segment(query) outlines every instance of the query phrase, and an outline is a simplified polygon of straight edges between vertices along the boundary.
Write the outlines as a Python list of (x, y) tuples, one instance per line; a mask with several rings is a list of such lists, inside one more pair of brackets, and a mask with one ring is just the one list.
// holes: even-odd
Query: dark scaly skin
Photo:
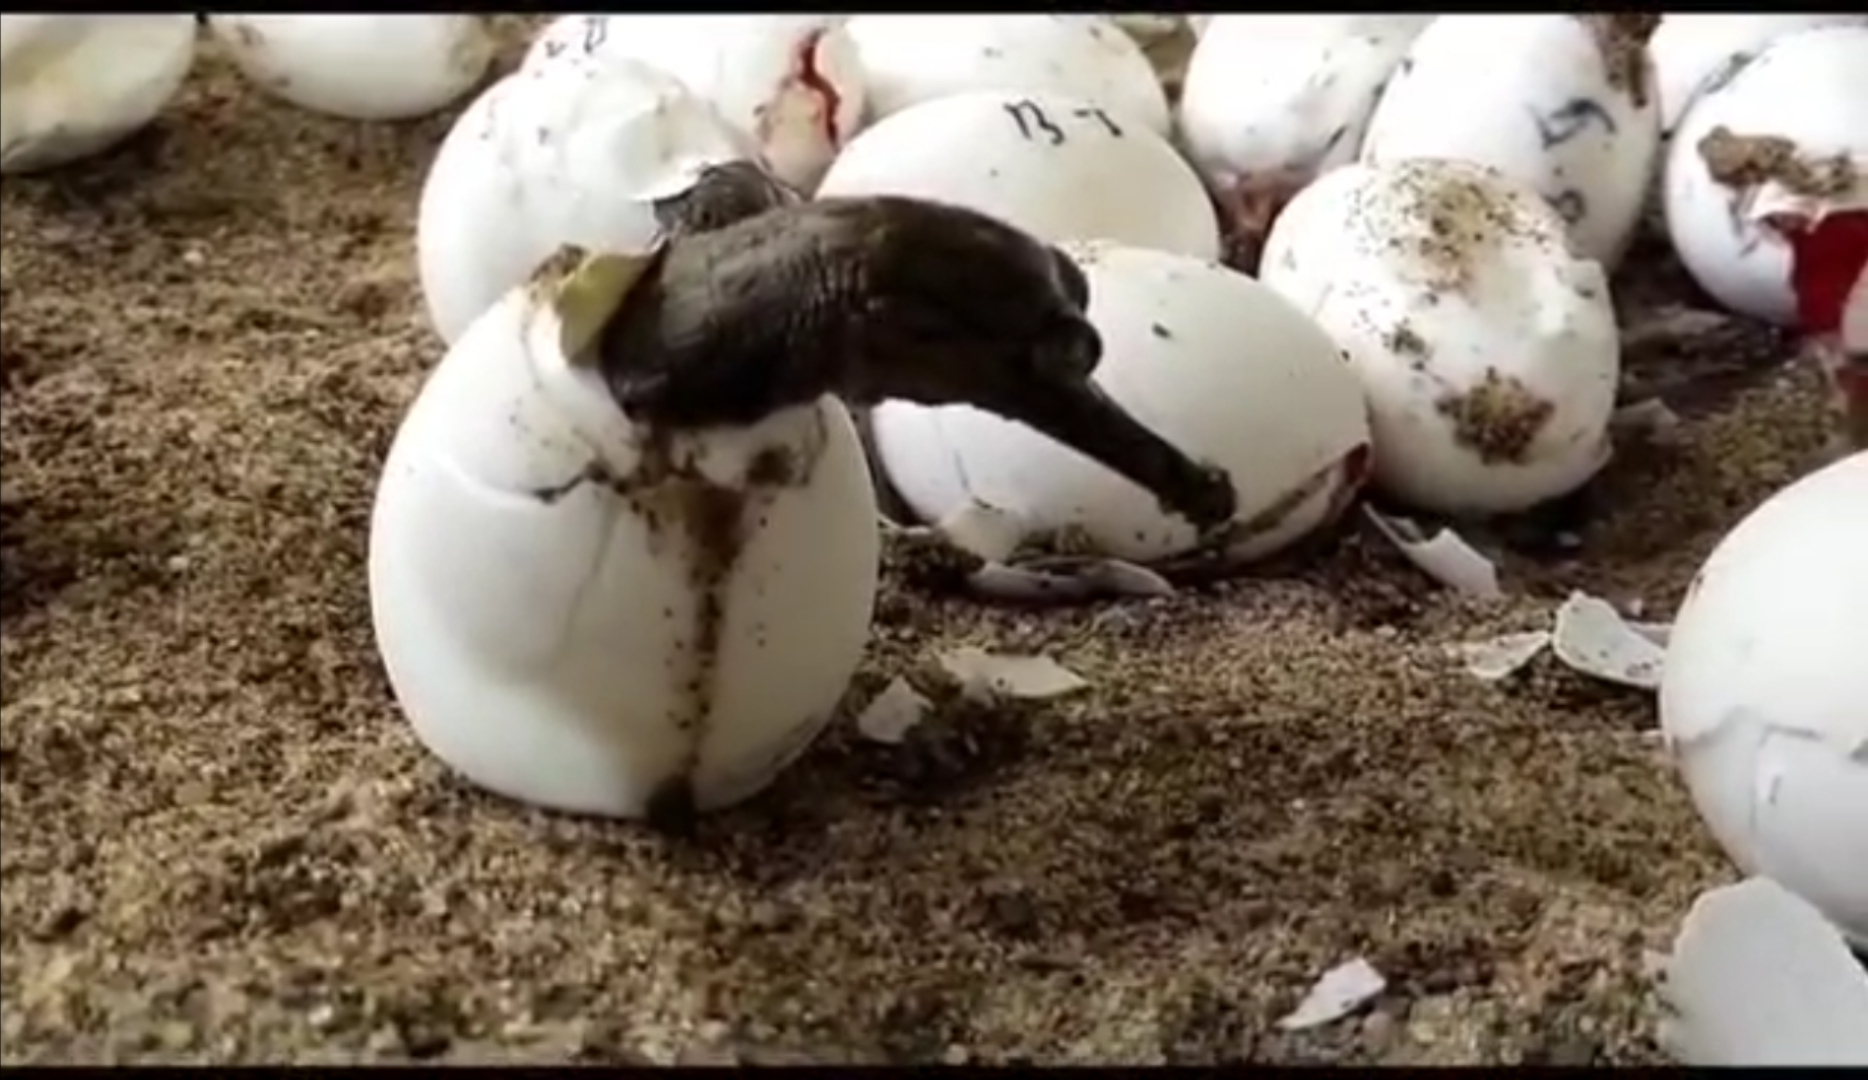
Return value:
[[(669, 427), (741, 426), (831, 392), (860, 407), (893, 398), (928, 405), (967, 404), (1028, 425), (1134, 481), (1204, 531), (1231, 521), (1236, 495), (1224, 471), (1197, 463), (1132, 417), (1091, 381), (1102, 343), (1084, 314), (1089, 292), (1081, 271), (1062, 253), (991, 217), (961, 208), (899, 197), (845, 198), (786, 204), (701, 231), (691, 225), (731, 217), (710, 205), (706, 178), (684, 205), (670, 205), (671, 238), (599, 338), (599, 366), (615, 400), (634, 421)], [(757, 204), (746, 194), (755, 177), (714, 175), (722, 203)]]

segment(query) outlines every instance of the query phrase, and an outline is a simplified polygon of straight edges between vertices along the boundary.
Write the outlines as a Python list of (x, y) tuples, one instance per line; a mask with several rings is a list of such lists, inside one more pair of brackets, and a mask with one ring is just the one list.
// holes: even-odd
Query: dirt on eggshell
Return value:
[[(1722, 531), (1821, 453), (1823, 401), (1814, 376), (1752, 353), (1729, 363), (1749, 374), (1661, 437), (1625, 446), (1590, 495), (1594, 511), (1564, 555), (1506, 559), (1511, 601), (1473, 606), (1434, 588), (1383, 542), (1351, 527), (1245, 580), (1171, 598), (1048, 611), (990, 609), (888, 582), (861, 687), (870, 691), (960, 645), (1050, 655), (1091, 681), (1078, 695), (996, 710), (948, 700), (899, 747), (863, 742), (842, 722), (764, 796), (675, 842), (630, 825), (550, 817), (468, 788), (424, 752), (397, 711), (371, 643), (364, 554), (376, 472), (403, 410), (441, 352), (424, 319), (411, 247), (417, 190), (448, 121), (355, 125), (302, 114), (242, 86), (214, 47), (158, 125), (113, 154), (40, 178), (10, 179), (0, 196), (5, 388), (0, 531), (0, 1060), (23, 1062), (675, 1061), (1642, 1063), (1658, 1058), (1645, 950), (1665, 947), (1694, 893), (1729, 876), (1659, 751), (1647, 696), (1586, 681), (1547, 661), (1498, 686), (1463, 675), (1445, 647), (1535, 625), (1574, 587), (1665, 617)], [(1275, 1027), (1323, 972), (1362, 955), (1390, 984), (1367, 1014), (1303, 1033)]]

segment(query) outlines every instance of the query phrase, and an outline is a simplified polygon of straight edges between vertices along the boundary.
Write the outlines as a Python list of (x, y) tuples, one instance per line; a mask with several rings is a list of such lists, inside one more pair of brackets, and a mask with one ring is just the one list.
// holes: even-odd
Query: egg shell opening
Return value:
[(1868, 459), (1866, 451), (1838, 461), (1785, 487), (1746, 516), (1715, 548), (1696, 577), (1673, 623), (1659, 696), (1660, 721), (1695, 805), (1720, 844), (1741, 868), (1776, 880), (1823, 911), (1859, 947), (1868, 948), (1868, 669), (1861, 661), (1860, 646), (1868, 633)]
[(1145, 54), (1132, 38), (1106, 18), (1047, 15), (860, 15), (851, 19), (847, 28), (865, 75), (870, 123), (929, 100), (972, 91), (1051, 93), (1078, 99), (1145, 126), (1165, 138), (1170, 129), (1168, 100)]
[(1102, 239), (1211, 259), (1220, 248), (1218, 222), (1205, 189), (1190, 165), (1165, 140), (1146, 127), (1119, 119), (1082, 100), (1057, 95), (975, 91), (926, 101), (890, 115), (864, 131), (836, 159), (818, 191), (819, 196), (901, 195), (948, 203), (990, 214), (1052, 243), (1078, 239)]
[(241, 70), (256, 86), (300, 108), (348, 120), (387, 121), (411, 119), (439, 111), (469, 92), (487, 72), (495, 47), (481, 16), (460, 14), (300, 15), (215, 14), (208, 23)]
[(637, 475), (645, 444), (591, 372), (570, 368), (555, 351), (562, 327), (531, 289), (516, 289), (471, 325), (431, 376), (402, 423), (383, 469), (370, 528), (369, 581), (377, 642), (398, 701), (423, 745), (471, 781), (513, 799), (572, 812), (638, 818), (666, 779), (690, 770), (697, 807), (710, 810), (749, 797), (803, 750), (837, 707), (865, 647), (877, 578), (876, 507), (854, 428), (845, 409), (831, 398), (775, 415), (755, 426), (666, 436), (667, 454), (721, 487), (713, 492), (671, 480), (627, 491), (615, 481)]
[(108, 15), (0, 14), (0, 45), (5, 61), (0, 68), (0, 173), (17, 174), (53, 168), (102, 152), (147, 126), (171, 102), (193, 65), (197, 32), (193, 15)]
[(867, 101), (866, 82), (856, 48), (840, 15), (565, 15), (546, 27), (532, 43), (523, 66), (528, 69), (569, 59), (647, 63), (681, 81), (756, 144), (765, 164), (778, 178), (805, 192), (813, 190), (836, 154), (861, 127)]
[(1790, 282), (1790, 247), (1781, 235), (1760, 222), (1775, 184), (1732, 186), (1715, 180), (1701, 148), (1716, 128), (1741, 138), (1771, 137), (1788, 140), (1800, 160), (1813, 163), (1840, 155), (1853, 161), (1857, 182), (1851, 191), (1829, 193), (1809, 201), (1839, 205), (1868, 205), (1868, 26), (1841, 26), (1795, 32), (1780, 37), (1723, 82), (1705, 88), (1685, 114), (1668, 151), (1663, 181), (1666, 226), (1674, 249), (1697, 284), (1728, 310), (1783, 326), (1795, 326), (1797, 306)]
[(1486, 515), (1522, 510), (1577, 489), (1599, 470), (1609, 455), (1608, 429), (1619, 373), (1619, 336), (1606, 280), (1599, 265), (1571, 254), (1561, 221), (1533, 192), (1493, 169), (1467, 162), (1413, 159), (1383, 166), (1347, 165), (1319, 179), (1292, 200), (1268, 236), (1259, 278), (1317, 321), (1348, 353), (1370, 403), (1376, 484), (1395, 498), (1418, 508), (1454, 515)]
[[(1090, 282), (1089, 317), (1104, 340), (1104, 356), (1093, 377), (1117, 402), (1184, 452), (1228, 470), (1239, 495), (1238, 519), (1259, 526), (1230, 553), (1240, 560), (1269, 555), (1326, 522), (1361, 482), (1360, 462), (1368, 442), (1367, 418), (1358, 383), (1329, 337), (1281, 298), (1243, 274), (1189, 256), (1105, 243), (1065, 244)], [(940, 522), (977, 501), (1011, 513), (1036, 531), (1080, 530), (1104, 554), (1144, 563), (1187, 551), (1198, 540), (1194, 529), (1139, 486), (1030, 428), (967, 406), (930, 407), (891, 401), (876, 408), (871, 421), (879, 462), (904, 500), (924, 520)]]
[(516, 73), (491, 86), (462, 113), (443, 142), (424, 182), (417, 220), (417, 266), (431, 321), (444, 340), (452, 341), (478, 316), (564, 244), (575, 243), (589, 251), (648, 252), (661, 236), (652, 201), (684, 191), (708, 164), (744, 159), (756, 153), (750, 142), (675, 78), (645, 64), (617, 59), (599, 63), (580, 58)]
[(1388, 163), (1410, 158), (1450, 158), (1492, 166), (1535, 190), (1561, 214), (1579, 253), (1614, 268), (1632, 240), (1659, 160), (1659, 105), (1647, 70), (1640, 88), (1622, 85), (1612, 74), (1595, 33), (1579, 16), (1567, 14), (1440, 15), (1416, 37), (1370, 119), (1360, 159), (1366, 163)]

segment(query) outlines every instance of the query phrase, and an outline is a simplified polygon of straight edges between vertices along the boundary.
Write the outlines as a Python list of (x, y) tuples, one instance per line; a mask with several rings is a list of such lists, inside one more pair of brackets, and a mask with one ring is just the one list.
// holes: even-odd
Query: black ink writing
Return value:
[(1737, 75), (1753, 58), (1752, 53), (1738, 53), (1731, 56), (1718, 68), (1703, 80), (1691, 96), (1693, 100), (1719, 92), (1729, 85)]
[(1546, 201), (1567, 225), (1574, 227), (1586, 217), (1588, 212), (1588, 201), (1581, 191), (1572, 188), (1563, 191), (1552, 197), (1547, 197)]
[(584, 29), (583, 48), (586, 53), (594, 52), (602, 46), (607, 39), (608, 16), (587, 16), (584, 20)]
[(1618, 129), (1614, 120), (1598, 101), (1586, 98), (1577, 98), (1546, 114), (1540, 114), (1534, 109), (1530, 110), (1533, 121), (1537, 128), (1542, 146), (1547, 150), (1568, 142), (1588, 128), (1592, 123), (1599, 124), (1609, 136), (1615, 135)]
[(1050, 144), (1054, 146), (1063, 144), (1066, 140), (1065, 134), (1037, 104), (1029, 100), (1019, 100), (1002, 106), (1017, 124), (1021, 137), (1032, 142), (1040, 132), (1046, 136)]
[(1100, 122), (1113, 137), (1120, 138), (1124, 136), (1123, 129), (1112, 120), (1101, 108), (1093, 107), (1087, 107), (1074, 110), (1073, 115), (1082, 119), (1094, 119)]

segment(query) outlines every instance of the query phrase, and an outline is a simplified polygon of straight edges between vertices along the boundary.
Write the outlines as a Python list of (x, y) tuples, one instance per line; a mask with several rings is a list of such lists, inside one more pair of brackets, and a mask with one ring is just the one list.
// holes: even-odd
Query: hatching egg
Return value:
[(1561, 218), (1531, 189), (1490, 167), (1457, 160), (1409, 159), (1390, 164), (1345, 166), (1320, 178), (1290, 202), (1268, 239), (1259, 278), (1316, 320), (1348, 353), (1370, 403), (1376, 483), (1397, 499), (1423, 509), (1458, 515), (1483, 515), (1521, 510), (1575, 490), (1597, 472), (1609, 455), (1608, 427), (1619, 374), (1619, 338), (1607, 282), (1599, 264), (1571, 252)]
[(632, 424), (615, 404), (585, 351), (620, 294), (595, 307), (590, 293), (529, 285), (514, 289), (473, 322), (430, 376), (403, 420), (381, 472), (371, 524), (368, 570), (375, 637), (397, 700), (421, 742), (450, 767), (489, 790), (543, 807), (619, 817), (651, 816), (662, 793), (684, 787), (698, 810), (724, 806), (756, 793), (805, 748), (840, 701), (865, 646), (877, 576), (876, 504), (849, 414), (832, 398), (781, 411), (747, 427), (658, 432)]

